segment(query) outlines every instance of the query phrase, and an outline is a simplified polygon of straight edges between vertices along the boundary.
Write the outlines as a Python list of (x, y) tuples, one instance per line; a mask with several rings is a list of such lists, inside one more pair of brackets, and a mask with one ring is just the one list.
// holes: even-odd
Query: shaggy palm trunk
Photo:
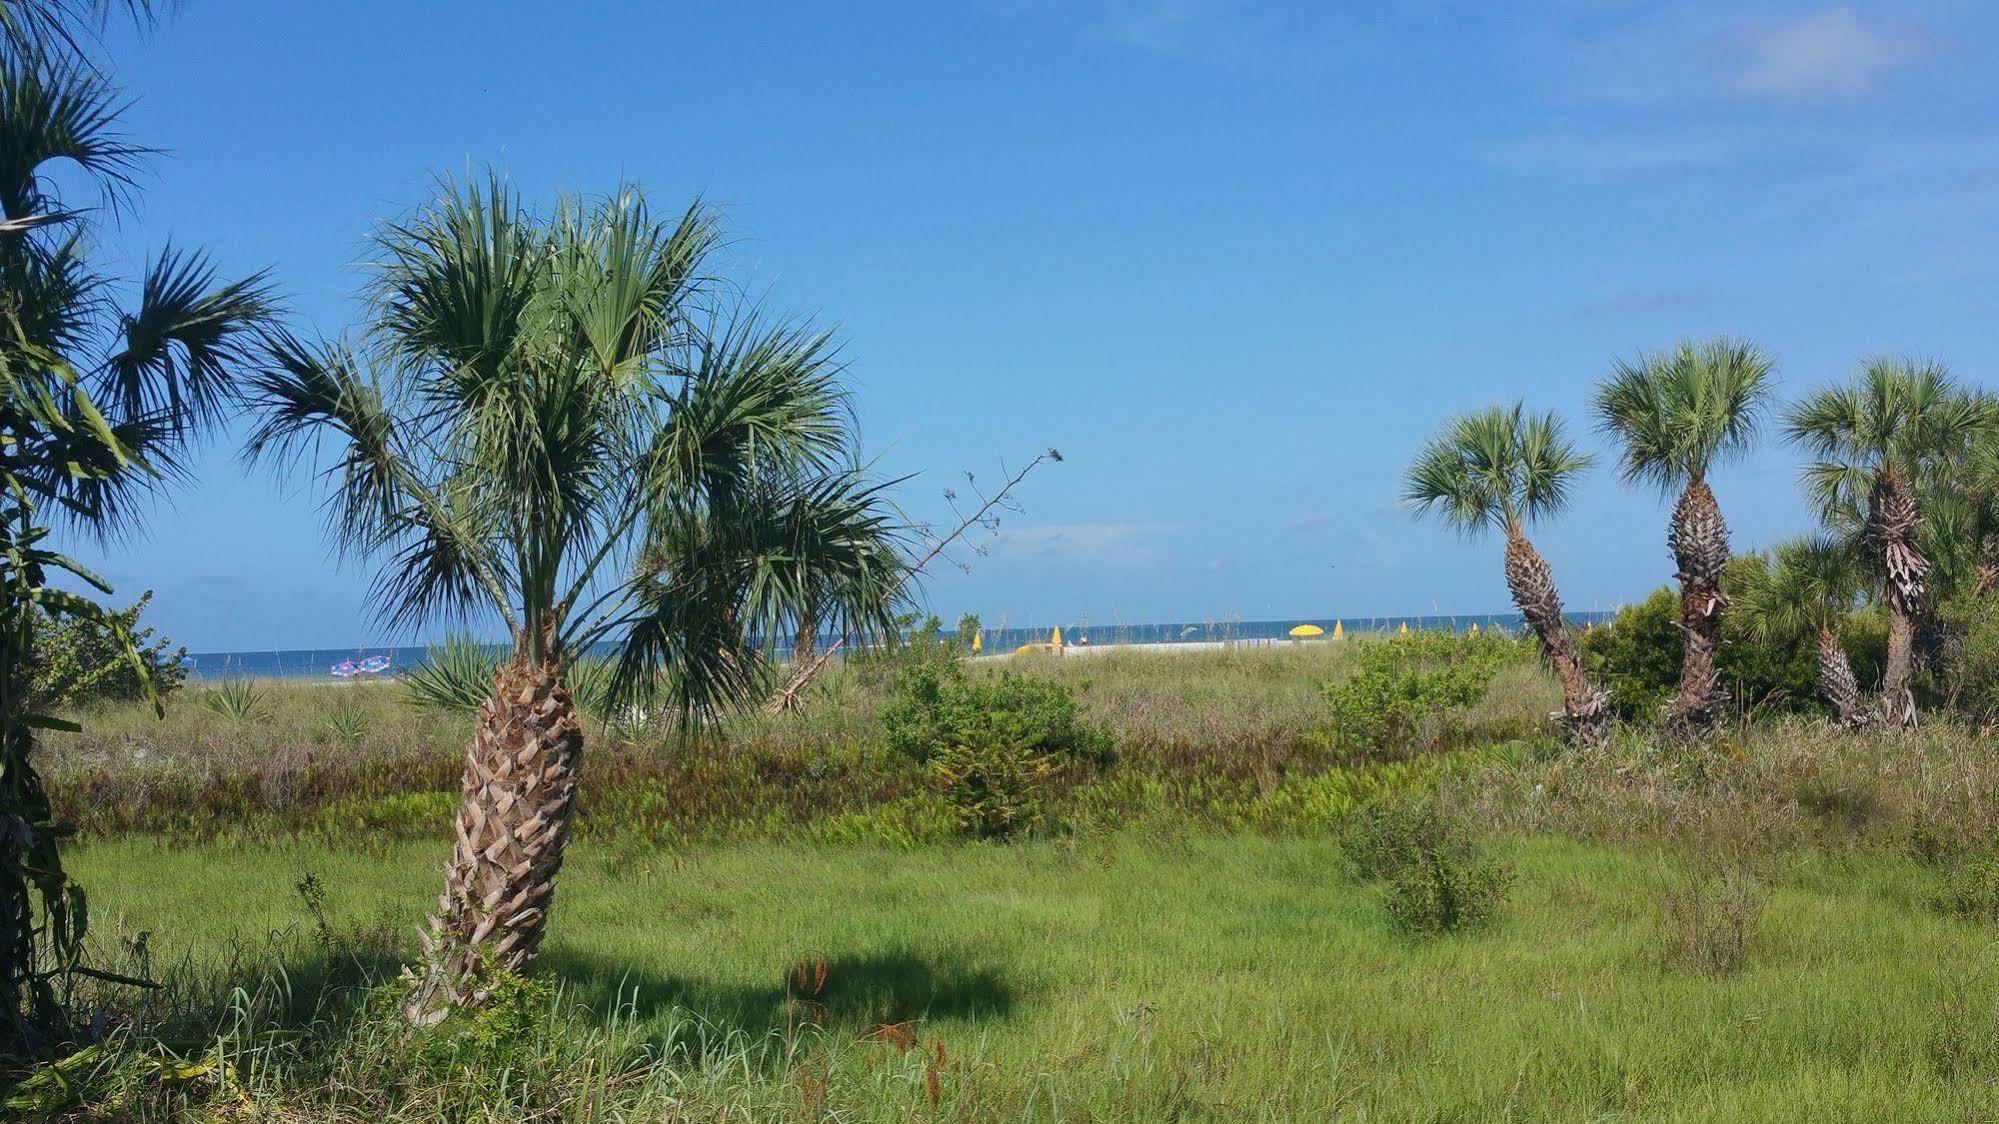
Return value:
[(440, 1021), (453, 1006), (478, 1007), (488, 1000), (494, 972), (521, 972), (532, 963), (544, 932), (573, 812), (584, 733), (558, 661), (534, 661), (517, 645), (514, 657), (496, 671), (492, 693), (478, 710), (466, 757), (453, 857), (446, 871), (446, 886), (426, 936), (426, 973), (411, 1000), (408, 1016), (422, 1024)]
[(1561, 683), (1564, 702), (1560, 718), (1573, 745), (1600, 745), (1607, 739), (1609, 716), (1608, 699), (1590, 684), (1554, 585), (1550, 566), (1518, 528), (1508, 527), (1505, 554), (1505, 575), (1512, 598), (1540, 642), (1543, 653)]
[(1845, 649), (1835, 631), (1828, 627), (1821, 627), (1817, 634), (1817, 662), (1821, 694), (1835, 710), (1834, 724), (1845, 729), (1858, 729), (1868, 721), (1858, 682)]
[(815, 658), (817, 649), (816, 640), (816, 614), (808, 610), (800, 616), (791, 661), (794, 668), (800, 668), (810, 664)]
[(1704, 480), (1693, 479), (1683, 491), (1673, 513), (1668, 539), (1676, 564), (1682, 594), (1678, 624), (1684, 644), (1679, 691), (1667, 706), (1665, 720), (1668, 730), (1684, 736), (1698, 734), (1710, 728), (1726, 693), (1721, 689), (1716, 664), (1721, 613), (1729, 602), (1720, 584), (1730, 555), (1726, 526), (1712, 491)]
[(1870, 532), (1879, 551), (1884, 579), (1883, 593), (1889, 617), (1887, 656), (1881, 693), (1880, 716), (1887, 725), (1914, 728), (1919, 722), (1912, 687), (1916, 630), (1923, 608), (1929, 564), (1915, 545), (1920, 519), (1913, 490), (1898, 474), (1891, 472), (1878, 479), (1870, 497)]
[(1986, 595), (1999, 588), (1999, 532), (1987, 532), (1982, 536), (1977, 571), (1975, 593), (1980, 596)]

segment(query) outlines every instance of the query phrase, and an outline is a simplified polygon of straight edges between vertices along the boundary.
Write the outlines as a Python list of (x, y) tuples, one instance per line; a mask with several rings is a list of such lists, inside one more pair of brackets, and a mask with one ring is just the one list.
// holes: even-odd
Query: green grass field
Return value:
[[(1776, 872), (1743, 969), (1717, 977), (1663, 959), (1672, 924), (1659, 903), (1686, 875), (1679, 859), (1545, 838), (1503, 846), (1519, 865), (1518, 891), (1492, 928), (1420, 942), (1389, 925), (1374, 888), (1354, 881), (1332, 841), (1163, 835), (905, 850), (749, 845), (652, 855), (579, 847), (566, 871), (545, 965), (563, 989), (561, 1019), (535, 1021), (558, 1041), (518, 1076), (542, 1086), (515, 1106), (458, 1104), (449, 1078), (414, 1088), (406, 1066), (366, 1062), (372, 1046), (354, 1040), (260, 1083), (256, 1111), (280, 1115), (293, 1094), (302, 1118), (389, 1119), (388, 1102), (412, 1118), (513, 1119), (538, 1109), (571, 1119), (1427, 1119), (1968, 1120), (1995, 1113), (1994, 934), (1926, 907), (1934, 873), (1900, 858), (1800, 854)], [(333, 928), (411, 932), (436, 882), (437, 846), (408, 843), (377, 852), (329, 852), (320, 847), (174, 848), (132, 842), (89, 846), (76, 860), (104, 930), (152, 930), (155, 963), (247, 976), (276, 931), (312, 928), (294, 884), (307, 873), (322, 883)], [(653, 1068), (645, 1061), (697, 1040), (706, 1054)], [(362, 1020), (320, 1035), (381, 1034)]]

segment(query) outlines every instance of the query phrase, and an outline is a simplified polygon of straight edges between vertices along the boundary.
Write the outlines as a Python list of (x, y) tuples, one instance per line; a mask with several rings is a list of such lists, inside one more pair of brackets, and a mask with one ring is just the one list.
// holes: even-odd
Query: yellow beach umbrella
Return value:
[(1480, 631), (1480, 627), (1477, 622), (1473, 622), (1470, 626), (1469, 631), (1470, 635), (1478, 635)]
[(1406, 621), (1400, 623), (1398, 630), (1398, 634), (1405, 635), (1408, 633), (1409, 629)]
[(972, 637), (971, 644), (971, 652), (978, 653), (982, 651), (982, 633), (979, 631), (975, 631)]
[(1344, 634), (1342, 621), (1336, 620), (1335, 626), (1332, 634), (1335, 639), (1342, 639)]
[(1055, 646), (1060, 647), (1063, 643), (1062, 635), (1058, 626), (1053, 629), (1049, 643)]
[(1311, 637), (1323, 635), (1324, 631), (1321, 627), (1310, 623), (1297, 625), (1290, 629), (1288, 634), (1293, 637)]

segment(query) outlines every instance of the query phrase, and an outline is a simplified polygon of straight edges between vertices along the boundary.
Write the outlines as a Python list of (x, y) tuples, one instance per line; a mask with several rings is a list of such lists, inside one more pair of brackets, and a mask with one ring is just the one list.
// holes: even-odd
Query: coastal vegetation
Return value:
[[(1773, 361), (1747, 340), (1693, 341), (1609, 367), (1591, 406), (1624, 481), (1672, 498), (1658, 589), (1598, 625), (1572, 621), (1533, 533), (1567, 515), (1594, 460), (1557, 412), (1507, 402), (1448, 417), (1403, 474), (1405, 506), (1470, 537), (1495, 536), (1520, 628), (1328, 637), (1193, 651), (983, 652), (977, 618), (915, 621), (926, 566), (993, 519), (1052, 448), (961, 503), (941, 531), (909, 525), (861, 444), (834, 335), (766, 312), (725, 279), (719, 215), (699, 200), (662, 211), (634, 184), (532, 205), (501, 172), (439, 183), (431, 199), (374, 228), (351, 332), (322, 340), (291, 323), (272, 277), (223, 278), (201, 255), (165, 250), (123, 292), (93, 266), (95, 213), (57, 191), (47, 164), (66, 159), (117, 212), (147, 150), (121, 133), (122, 102), (90, 53), (89, 20), (152, 5), (0, 2), (0, 974), (0, 1116), (10, 1119), (204, 1121), (1498, 1119), (1990, 1119), (1999, 1069), (1999, 754), (1999, 399), (1933, 364), (1884, 358), (1784, 406)], [(317, 488), (337, 552), (372, 569), (380, 626), (449, 637), (399, 681), (336, 684), (186, 676), (175, 645), (57, 543), (127, 530), (213, 433), (241, 437), (247, 460)], [(1799, 451), (1815, 525), (1762, 551), (1732, 548), (1713, 469), (1777, 436)]]

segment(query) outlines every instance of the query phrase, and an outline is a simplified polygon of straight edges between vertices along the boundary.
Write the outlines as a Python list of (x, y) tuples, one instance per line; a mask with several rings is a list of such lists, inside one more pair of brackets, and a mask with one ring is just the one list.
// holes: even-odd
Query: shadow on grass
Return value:
[(616, 1010), (645, 1019), (681, 1010), (722, 1032), (760, 1037), (808, 1023), (835, 1030), (863, 1033), (888, 1024), (969, 1020), (1008, 1014), (1015, 1004), (1015, 992), (995, 970), (913, 950), (867, 954), (807, 957), (766, 986), (750, 986), (640, 970), (564, 946), (545, 951), (538, 970), (561, 982), (584, 1008), (601, 1015)]

